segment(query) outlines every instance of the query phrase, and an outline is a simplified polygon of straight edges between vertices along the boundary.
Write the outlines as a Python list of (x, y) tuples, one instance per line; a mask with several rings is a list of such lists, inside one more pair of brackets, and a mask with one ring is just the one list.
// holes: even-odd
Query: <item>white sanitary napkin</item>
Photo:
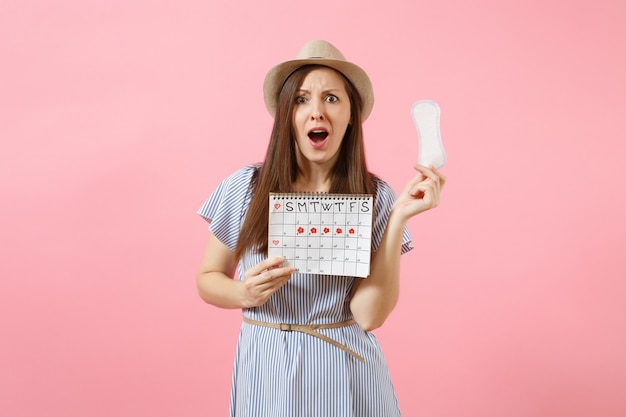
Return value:
[(437, 103), (431, 100), (421, 100), (415, 102), (412, 106), (411, 111), (414, 123), (417, 129), (419, 142), (418, 164), (425, 166), (432, 166), (438, 169), (442, 168), (446, 161), (446, 154), (443, 145), (440, 132), (440, 109)]

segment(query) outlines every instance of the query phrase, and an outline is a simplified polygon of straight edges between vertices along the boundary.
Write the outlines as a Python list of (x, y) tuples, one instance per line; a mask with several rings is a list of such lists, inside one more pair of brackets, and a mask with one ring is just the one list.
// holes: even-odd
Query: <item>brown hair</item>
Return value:
[[(260, 253), (266, 253), (269, 210), (269, 192), (290, 192), (299, 170), (296, 157), (295, 137), (293, 123), (293, 115), (296, 93), (306, 76), (313, 70), (324, 66), (316, 65), (308, 65), (295, 70), (285, 81), (280, 92), (272, 131), (264, 162), (252, 178), (251, 186), (254, 192), (239, 237), (235, 253), (236, 259), (240, 259), (248, 250), (254, 250)], [(366, 165), (361, 114), (361, 99), (357, 91), (347, 78), (338, 72), (342, 76), (351, 106), (351, 120), (342, 142), (337, 160), (331, 171), (331, 180), (330, 193), (374, 194), (373, 175), (369, 173)]]

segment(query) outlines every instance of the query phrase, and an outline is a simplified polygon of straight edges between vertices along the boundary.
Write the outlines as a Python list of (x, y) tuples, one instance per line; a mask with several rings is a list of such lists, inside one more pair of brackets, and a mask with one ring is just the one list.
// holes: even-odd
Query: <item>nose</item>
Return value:
[(313, 104), (311, 110), (311, 120), (325, 120), (323, 103), (320, 102), (314, 99)]

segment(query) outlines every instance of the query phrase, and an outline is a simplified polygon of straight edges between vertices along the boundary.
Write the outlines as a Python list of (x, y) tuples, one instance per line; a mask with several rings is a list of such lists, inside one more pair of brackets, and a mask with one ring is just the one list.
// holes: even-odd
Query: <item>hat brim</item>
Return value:
[(311, 59), (298, 59), (287, 61), (275, 66), (267, 73), (264, 83), (264, 96), (265, 104), (270, 114), (275, 117), (279, 94), (286, 79), (296, 70), (301, 67), (308, 65), (319, 65), (328, 67), (336, 70), (344, 75), (353, 85), (358, 92), (362, 102), (362, 120), (365, 121), (371, 113), (374, 102), (374, 98), (372, 84), (370, 79), (366, 72), (358, 66), (347, 61), (319, 58), (313, 58)]

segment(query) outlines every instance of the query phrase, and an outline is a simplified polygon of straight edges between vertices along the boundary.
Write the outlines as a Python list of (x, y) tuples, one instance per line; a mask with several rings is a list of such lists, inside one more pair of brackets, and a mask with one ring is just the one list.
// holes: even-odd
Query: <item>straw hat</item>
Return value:
[(366, 120), (372, 111), (374, 100), (373, 90), (371, 82), (365, 71), (355, 64), (348, 62), (340, 51), (326, 40), (314, 40), (305, 44), (293, 60), (287, 61), (277, 65), (271, 69), (265, 77), (264, 86), (264, 97), (266, 106), (270, 114), (274, 117), (276, 111), (279, 94), (286, 79), (297, 69), (306, 65), (316, 64), (332, 68), (343, 74), (354, 86), (360, 95), (362, 103), (362, 121)]

